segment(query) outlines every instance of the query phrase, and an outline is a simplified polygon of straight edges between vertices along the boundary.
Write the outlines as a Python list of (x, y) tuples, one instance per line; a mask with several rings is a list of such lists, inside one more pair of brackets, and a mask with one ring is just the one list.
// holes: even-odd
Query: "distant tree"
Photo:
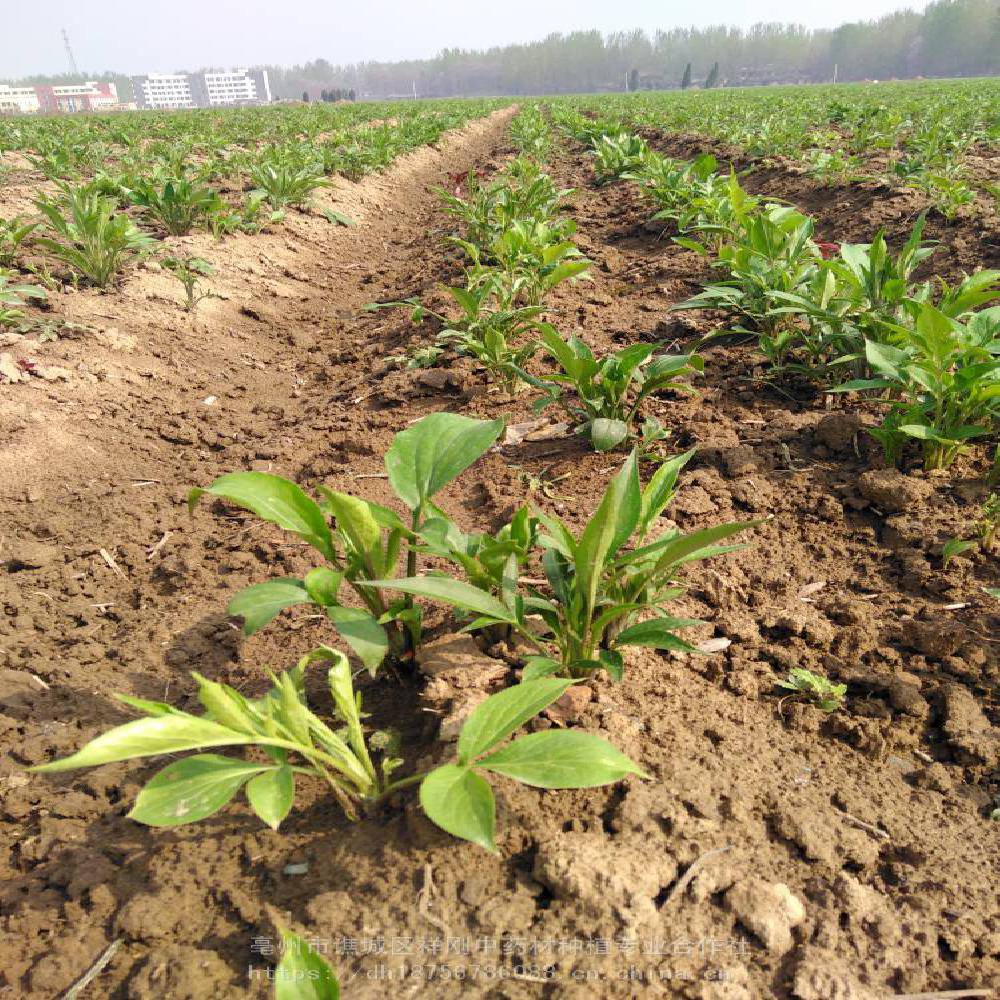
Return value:
[(713, 65), (704, 84), (705, 89), (710, 89), (715, 87), (718, 85), (719, 77), (719, 64), (717, 60)]
[(302, 101), (305, 103), (309, 103), (310, 98), (309, 97), (308, 91), (303, 91), (302, 96)]
[(638, 69), (631, 69), (627, 76), (627, 90), (630, 92), (638, 91), (640, 83), (640, 75)]
[(744, 29), (722, 25), (700, 28), (674, 27), (649, 35), (637, 30), (603, 34), (599, 31), (572, 31), (529, 42), (480, 50), (449, 48), (428, 59), (393, 62), (361, 62), (336, 66), (321, 60), (288, 67), (268, 66), (273, 92), (288, 99), (334, 79), (348, 91), (348, 99), (419, 94), (429, 97), (586, 93), (624, 86), (632, 68), (682, 85), (687, 89), (694, 83), (693, 66), (698, 64), (705, 80), (716, 60), (720, 70), (713, 86), (828, 81), (835, 72), (842, 81), (890, 77), (1000, 75), (1000, 17), (997, 0), (930, 0), (921, 11), (901, 10), (878, 19), (812, 30), (796, 24), (766, 23)]
[(348, 91), (348, 100), (352, 101), (356, 101), (356, 92), (353, 88)]

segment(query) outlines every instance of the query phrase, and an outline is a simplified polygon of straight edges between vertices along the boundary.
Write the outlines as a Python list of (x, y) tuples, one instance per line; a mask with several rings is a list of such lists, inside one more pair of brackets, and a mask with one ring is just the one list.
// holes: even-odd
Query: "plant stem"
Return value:
[(366, 800), (367, 804), (373, 807), (377, 806), (397, 792), (420, 782), (430, 771), (425, 771), (407, 777), (394, 782), (389, 785), (379, 794)]

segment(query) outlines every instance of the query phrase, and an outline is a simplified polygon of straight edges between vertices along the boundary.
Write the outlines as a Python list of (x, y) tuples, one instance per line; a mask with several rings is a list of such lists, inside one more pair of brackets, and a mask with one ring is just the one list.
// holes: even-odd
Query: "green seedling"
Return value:
[(943, 545), (941, 550), (942, 562), (942, 566), (946, 567), (952, 559), (964, 552), (977, 547), (977, 542), (970, 540), (965, 540), (956, 537), (948, 539)]
[(140, 207), (147, 218), (162, 226), (168, 234), (178, 236), (187, 235), (206, 216), (222, 207), (221, 197), (213, 189), (196, 183), (189, 178), (181, 176), (162, 180), (139, 179), (135, 187), (127, 192), (132, 203)]
[(263, 194), (274, 209), (281, 209), (287, 206), (296, 206), (304, 204), (313, 191), (330, 184), (323, 178), (320, 167), (297, 160), (295, 156), (278, 149), (263, 160), (254, 164), (250, 170), (250, 178), (256, 189)]
[(865, 353), (876, 377), (849, 382), (831, 391), (869, 391), (890, 392), (895, 398), (880, 428), (871, 432), (883, 446), (888, 461), (899, 463), (904, 445), (909, 439), (922, 442), (925, 469), (946, 469), (965, 448), (968, 441), (992, 433), (1000, 422), (1000, 306), (971, 314), (965, 323), (950, 317), (928, 303), (920, 303), (913, 328), (893, 323), (890, 328), (896, 342), (891, 345), (865, 341)]
[(45, 291), (38, 286), (23, 284), (13, 284), (11, 273), (0, 269), (0, 328), (14, 326), (25, 317), (23, 309), (29, 299), (43, 300), (47, 298)]
[(777, 686), (790, 691), (807, 700), (825, 713), (832, 713), (841, 707), (848, 687), (844, 684), (835, 684), (827, 678), (803, 668), (793, 668), (790, 672), (788, 679), (779, 681)]
[(23, 243), (38, 226), (38, 222), (25, 222), (19, 215), (9, 219), (0, 218), (0, 269), (14, 266), (19, 251)]
[[(608, 784), (642, 772), (633, 762), (603, 739), (580, 730), (542, 731), (504, 742), (522, 726), (566, 692), (572, 682), (549, 678), (522, 683), (491, 696), (472, 711), (460, 732), (455, 762), (397, 779), (393, 777), (404, 761), (373, 748), (386, 742), (364, 728), (360, 694), (354, 690), (348, 658), (340, 651), (322, 646), (301, 659), (293, 670), (271, 677), (272, 688), (262, 699), (247, 699), (233, 688), (193, 674), (205, 713), (194, 716), (163, 703), (118, 696), (145, 716), (100, 735), (71, 756), (32, 769), (41, 772), (56, 772), (138, 758), (195, 751), (194, 755), (173, 761), (155, 775), (139, 793), (129, 817), (154, 827), (172, 827), (205, 819), (229, 803), (242, 788), (253, 813), (276, 830), (294, 806), (297, 786), (303, 779), (324, 782), (350, 820), (375, 809), (396, 793), (419, 783), (420, 802), (427, 816), (445, 831), (495, 852), (495, 802), (486, 774), (500, 774), (540, 788), (582, 788)], [(328, 683), (333, 705), (332, 727), (309, 707), (305, 690), (306, 669), (316, 662), (329, 662)], [(251, 760), (202, 750), (240, 746), (257, 751)]]
[(443, 326), (437, 336), (435, 349), (438, 354), (450, 347), (458, 352), (475, 358), (509, 396), (515, 392), (521, 380), (519, 370), (537, 351), (536, 333), (540, 327), (538, 319), (543, 310), (537, 306), (513, 306), (507, 297), (502, 297), (496, 285), (485, 283), (468, 288), (446, 287), (446, 291), (461, 311), (458, 317), (452, 318), (428, 309), (416, 300), (378, 304), (377, 308), (404, 306), (411, 308), (411, 321), (419, 324), (428, 316), (435, 317)]
[(273, 973), (274, 983), (273, 1000), (340, 1000), (341, 992), (338, 978), (329, 965), (314, 947), (297, 935), (286, 930), (281, 930), (282, 944), (282, 956)]
[(977, 525), (977, 532), (980, 538), (987, 547), (992, 546), (997, 537), (998, 529), (1000, 529), (1000, 493), (991, 492), (984, 502)]
[[(323, 557), (326, 563), (301, 578), (282, 578), (254, 585), (232, 598), (228, 613), (244, 619), (244, 631), (248, 636), (268, 624), (285, 608), (301, 604), (317, 604), (368, 669), (374, 672), (389, 652), (395, 661), (410, 660), (420, 640), (420, 613), (410, 600), (388, 601), (383, 587), (367, 581), (393, 576), (404, 554), (408, 576), (416, 572), (420, 531), (428, 520), (448, 520), (431, 499), (482, 455), (497, 439), (504, 427), (503, 420), (481, 421), (450, 413), (434, 413), (398, 434), (384, 459), (390, 485), (409, 510), (408, 522), (387, 507), (321, 486), (319, 504), (295, 484), (279, 476), (255, 472), (232, 473), (218, 478), (209, 488), (192, 490), (188, 501), (191, 510), (203, 496), (216, 497), (246, 509), (303, 539)], [(362, 606), (345, 603), (341, 592), (346, 586)]]
[(686, 534), (673, 531), (653, 538), (652, 527), (675, 495), (678, 472), (694, 453), (689, 451), (662, 464), (644, 489), (639, 484), (637, 455), (634, 451), (609, 485), (595, 513), (577, 538), (560, 518), (537, 511), (538, 539), (546, 587), (522, 582), (513, 555), (504, 570), (500, 594), (440, 575), (369, 581), (369, 585), (392, 589), (446, 603), (475, 616), (468, 629), (501, 626), (519, 635), (539, 653), (529, 661), (524, 675), (527, 680), (552, 674), (580, 678), (602, 668), (619, 681), (623, 674), (622, 647), (635, 646), (692, 653), (698, 652), (675, 633), (700, 621), (672, 616), (665, 606), (685, 591), (675, 580), (684, 564), (733, 550), (720, 542), (760, 522), (730, 523)]
[(161, 262), (161, 266), (178, 280), (185, 292), (185, 311), (194, 312), (200, 302), (206, 299), (219, 297), (209, 289), (201, 287), (201, 278), (211, 276), (214, 269), (209, 262), (199, 257), (166, 257)]
[(41, 198), (34, 203), (42, 213), (52, 235), (37, 235), (34, 241), (81, 278), (100, 288), (106, 288), (118, 274), (126, 260), (151, 251), (157, 242), (140, 231), (126, 215), (117, 212), (116, 201), (83, 188), (65, 189), (62, 199)]
[[(565, 341), (552, 326), (543, 323), (539, 328), (540, 346), (559, 364), (559, 370), (553, 374), (537, 377), (519, 369), (520, 377), (546, 394), (534, 405), (537, 412), (555, 404), (564, 409), (574, 421), (578, 432), (586, 434), (597, 452), (612, 450), (636, 435), (635, 425), (645, 399), (652, 393), (666, 390), (694, 393), (684, 377), (702, 373), (705, 365), (698, 354), (654, 356), (659, 344), (638, 343), (597, 359), (583, 341), (574, 336)], [(654, 429), (647, 426), (646, 437)]]

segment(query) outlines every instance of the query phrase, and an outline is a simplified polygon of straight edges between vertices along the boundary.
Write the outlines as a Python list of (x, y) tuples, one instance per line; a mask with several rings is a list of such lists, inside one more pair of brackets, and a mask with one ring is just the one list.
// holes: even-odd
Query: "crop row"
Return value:
[[(289, 207), (305, 205), (310, 195), (336, 174), (353, 179), (384, 168), (405, 151), (435, 142), (444, 132), (491, 111), (498, 102), (456, 100), (427, 109), (401, 109), (391, 122), (380, 122), (374, 115), (398, 110), (393, 106), (335, 109), (196, 114), (0, 122), (0, 150), (18, 148), (55, 188), (33, 200), (37, 216), (0, 217), (0, 328), (22, 322), (28, 299), (42, 299), (62, 281), (108, 288), (128, 263), (164, 251), (163, 236), (182, 236), (199, 229), (211, 232), (217, 240), (234, 233), (256, 233), (281, 222)], [(198, 287), (201, 278), (211, 273), (209, 262), (197, 257), (166, 257), (160, 263), (182, 283), (189, 311), (208, 293)], [(350, 224), (347, 218), (328, 209), (330, 223)], [(23, 275), (33, 275), (38, 284), (26, 284)]]
[(774, 374), (804, 374), (832, 393), (862, 392), (883, 402), (883, 419), (875, 433), (892, 465), (902, 462), (910, 442), (920, 443), (926, 469), (946, 468), (974, 439), (995, 437), (1000, 424), (1000, 307), (981, 308), (1000, 297), (1000, 272), (981, 269), (953, 286), (939, 280), (915, 281), (913, 272), (935, 252), (922, 238), (923, 218), (919, 219), (905, 245), (893, 252), (880, 230), (868, 244), (824, 244), (814, 239), (814, 221), (794, 207), (747, 194), (735, 173), (719, 174), (714, 156), (705, 155), (687, 163), (654, 153), (640, 138), (616, 125), (592, 121), (573, 109), (561, 108), (555, 116), (567, 132), (590, 145), (599, 180), (627, 179), (638, 183), (655, 208), (653, 218), (675, 226), (678, 243), (705, 256), (722, 276), (675, 309), (721, 309), (738, 315), (746, 325), (731, 329), (754, 335)]
[(554, 104), (585, 111), (606, 123), (626, 124), (628, 128), (711, 137), (745, 150), (751, 157), (792, 157), (822, 183), (846, 183), (875, 179), (920, 190), (949, 218), (975, 199), (977, 187), (995, 200), (1000, 196), (995, 178), (978, 178), (966, 161), (971, 153), (992, 154), (1000, 140), (1000, 84), (991, 80), (953, 81), (680, 92), (558, 99)]
[[(76, 754), (40, 768), (50, 772), (172, 752), (228, 746), (255, 746), (264, 756), (249, 761), (202, 752), (167, 765), (142, 790), (130, 815), (141, 822), (167, 826), (202, 819), (225, 805), (242, 787), (253, 810), (275, 829), (294, 805), (296, 782), (307, 776), (323, 781), (352, 819), (415, 784), (427, 816), (448, 832), (494, 851), (494, 798), (487, 776), (496, 773), (544, 788), (591, 787), (641, 771), (610, 744), (581, 730), (544, 731), (504, 741), (579, 680), (601, 670), (622, 681), (625, 647), (694, 651), (676, 632), (697, 622), (674, 615), (667, 606), (684, 591), (676, 579), (685, 564), (729, 551), (722, 542), (752, 525), (725, 524), (691, 533), (658, 532), (660, 516), (675, 495), (679, 473), (691, 454), (659, 462), (645, 485), (640, 482), (640, 454), (634, 449), (609, 484), (593, 517), (577, 536), (558, 517), (524, 506), (497, 532), (463, 532), (433, 498), (497, 442), (505, 421), (484, 421), (444, 412), (429, 415), (397, 435), (385, 458), (386, 474), (403, 512), (321, 486), (318, 502), (290, 480), (258, 472), (233, 472), (190, 494), (191, 509), (205, 496), (244, 508), (311, 544), (322, 562), (302, 579), (278, 579), (251, 586), (233, 598), (228, 608), (250, 634), (270, 624), (287, 606), (316, 605), (364, 667), (374, 674), (387, 662), (400, 671), (419, 658), (424, 614), (415, 597), (449, 606), (470, 631), (508, 638), (530, 649), (517, 683), (493, 695), (474, 710), (462, 728), (453, 763), (396, 779), (400, 751), (390, 734), (366, 732), (348, 660), (342, 651), (325, 645), (305, 655), (292, 670), (272, 676), (272, 692), (252, 701), (225, 685), (194, 675), (205, 714), (197, 716), (146, 700), (122, 698), (145, 717), (99, 736)], [(554, 356), (573, 347), (540, 319), (546, 294), (559, 283), (580, 279), (588, 265), (572, 242), (573, 223), (559, 211), (563, 196), (533, 156), (520, 156), (488, 185), (469, 177), (467, 197), (446, 196), (462, 230), (452, 238), (467, 253), (466, 287), (451, 289), (458, 304), (479, 303), (439, 335), (447, 346), (481, 358), (501, 383), (531, 377), (494, 341), (541, 329)], [(307, 705), (307, 667), (325, 662), (336, 715), (332, 726)], [(548, 124), (531, 108), (516, 122), (512, 133), (537, 156), (546, 149)], [(639, 369), (652, 351), (604, 360), (605, 368)], [(654, 382), (668, 386), (691, 359), (669, 359)], [(611, 447), (593, 420), (580, 424), (598, 447)], [(631, 424), (625, 424), (615, 444), (632, 435)], [(419, 304), (406, 303), (422, 319)]]

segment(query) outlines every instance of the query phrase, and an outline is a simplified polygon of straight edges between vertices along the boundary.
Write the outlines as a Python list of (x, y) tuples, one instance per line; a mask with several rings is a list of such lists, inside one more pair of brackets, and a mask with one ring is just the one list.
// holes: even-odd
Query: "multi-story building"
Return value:
[(145, 76), (132, 76), (133, 99), (139, 109), (176, 109), (196, 107), (190, 75), (182, 73), (172, 74), (151, 73)]
[(35, 87), (14, 87), (4, 84), (0, 84), (0, 114), (28, 114), (37, 112), (41, 107)]
[(42, 112), (67, 112), (108, 110), (119, 105), (117, 86), (112, 82), (99, 82), (92, 81), (82, 84), (42, 86), (35, 87)]
[(116, 84), (109, 82), (90, 81), (85, 83), (65, 85), (43, 85), (27, 87), (12, 87), (0, 84), (0, 113), (7, 112), (19, 113), (95, 111), (106, 110), (119, 106)]
[(132, 78), (134, 98), (139, 108), (173, 109), (267, 104), (272, 100), (267, 72), (263, 70), (235, 70), (231, 71), (207, 71), (195, 73), (153, 74)]

